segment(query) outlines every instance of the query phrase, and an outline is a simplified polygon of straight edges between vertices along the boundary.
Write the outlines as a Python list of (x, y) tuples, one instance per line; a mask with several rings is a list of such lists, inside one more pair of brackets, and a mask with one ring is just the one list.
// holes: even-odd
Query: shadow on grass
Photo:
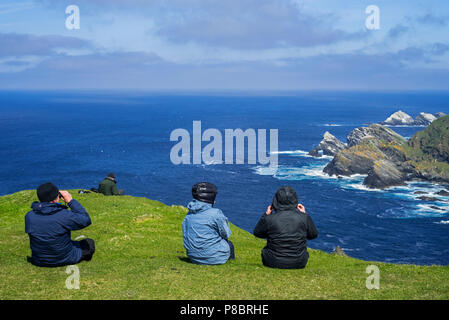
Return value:
[(190, 264), (194, 264), (189, 258), (184, 256), (185, 257), (181, 256), (178, 256), (178, 258), (179, 260)]

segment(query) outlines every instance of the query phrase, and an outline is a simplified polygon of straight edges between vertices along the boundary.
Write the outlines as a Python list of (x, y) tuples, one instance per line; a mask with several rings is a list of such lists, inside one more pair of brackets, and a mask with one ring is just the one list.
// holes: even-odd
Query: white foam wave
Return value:
[(296, 156), (304, 157), (309, 158), (318, 159), (316, 160), (324, 159), (329, 160), (333, 159), (333, 156), (323, 155), (320, 157), (316, 157), (309, 155), (309, 153), (308, 151), (300, 150), (291, 150), (289, 151), (281, 151), (273, 152), (273, 154), (282, 154)]
[[(322, 171), (327, 164), (320, 161), (308, 161), (308, 164), (300, 167), (281, 165), (276, 168), (260, 166), (253, 168), (256, 174), (261, 175), (269, 175), (276, 179), (293, 181), (304, 180), (314, 180), (318, 179), (327, 181), (330, 183), (338, 184), (341, 188), (359, 190), (365, 192), (375, 192), (387, 197), (403, 198), (409, 204), (401, 208), (388, 209), (377, 217), (381, 218), (437, 218), (446, 217), (449, 212), (449, 206), (446, 197), (435, 194), (448, 186), (446, 186), (424, 182), (410, 182), (403, 186), (399, 186), (388, 188), (383, 190), (377, 189), (371, 189), (363, 185), (363, 181), (367, 175), (358, 174), (348, 177), (342, 177), (330, 176)], [(423, 192), (424, 195), (431, 196), (442, 200), (426, 203), (419, 199), (416, 199), (420, 196), (414, 193), (418, 191)], [(301, 149), (294, 151), (281, 151), (281, 153), (299, 155), (304, 155), (307, 153)]]
[(440, 216), (444, 215), (449, 212), (449, 206), (435, 206), (424, 204), (419, 204), (417, 205), (418, 209), (415, 211), (419, 214), (426, 214), (431, 213), (435, 216)]
[(275, 154), (294, 154), (307, 156), (312, 157), (307, 154), (309, 153), (303, 150), (291, 150), (289, 151), (276, 151), (272, 153)]
[(279, 168), (273, 167), (262, 166), (258, 166), (253, 168), (256, 174), (264, 176), (274, 176)]
[(384, 190), (379, 189), (375, 189), (369, 188), (361, 183), (350, 183), (352, 184), (347, 184), (347, 187), (351, 187), (350, 188), (364, 191), (375, 192), (384, 192)]
[(275, 177), (280, 180), (301, 180), (315, 178), (332, 179), (336, 179), (336, 177), (331, 177), (323, 172), (325, 165), (308, 165), (310, 166), (296, 167), (283, 167), (279, 169)]
[(442, 220), (439, 222), (435, 222), (433, 223), (440, 224), (449, 225), (449, 220)]

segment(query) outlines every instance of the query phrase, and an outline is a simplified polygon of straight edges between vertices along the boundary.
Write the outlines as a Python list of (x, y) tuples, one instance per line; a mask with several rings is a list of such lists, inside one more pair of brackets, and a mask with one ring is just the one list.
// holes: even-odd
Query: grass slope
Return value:
[(423, 130), (418, 132), (412, 137), (408, 143), (412, 151), (409, 157), (413, 157), (420, 159), (432, 161), (436, 160), (442, 162), (449, 163), (449, 115), (440, 118), (436, 120)]
[[(82, 235), (95, 239), (97, 250), (92, 261), (78, 264), (80, 272), (80, 290), (66, 290), (66, 267), (50, 268), (37, 268), (26, 261), (30, 253), (28, 236), (24, 232), (24, 216), (35, 199), (35, 191), (23, 191), (11, 195), (0, 197), (0, 299), (449, 299), (449, 267), (401, 265), (369, 262), (332, 255), (318, 250), (310, 250), (309, 266), (302, 270), (280, 270), (264, 267), (261, 263), (260, 251), (266, 243), (233, 225), (231, 239), (236, 247), (236, 260), (220, 266), (200, 266), (188, 262), (183, 246), (181, 224), (187, 210), (180, 206), (168, 206), (148, 199), (128, 196), (116, 197), (107, 197), (97, 194), (78, 195), (75, 191), (71, 191), (90, 213), (93, 223), (89, 228), (72, 233), (72, 238)], [(380, 270), (380, 290), (368, 290), (365, 285), (367, 276), (366, 267), (371, 264), (377, 265)]]

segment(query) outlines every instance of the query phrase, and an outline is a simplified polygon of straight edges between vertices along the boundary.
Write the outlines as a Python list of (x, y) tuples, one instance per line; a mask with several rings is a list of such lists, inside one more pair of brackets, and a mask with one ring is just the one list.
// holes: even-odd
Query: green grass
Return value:
[[(65, 287), (66, 267), (50, 268), (38, 268), (26, 262), (30, 253), (28, 236), (24, 233), (24, 216), (35, 199), (35, 191), (23, 191), (11, 195), (0, 197), (0, 299), (449, 299), (449, 266), (426, 266), (398, 265), (364, 261), (332, 255), (318, 250), (310, 250), (309, 266), (302, 270), (281, 270), (264, 267), (261, 262), (260, 252), (265, 244), (264, 240), (259, 239), (231, 224), (232, 235), (230, 239), (235, 243), (236, 260), (217, 266), (200, 266), (188, 262), (183, 247), (181, 224), (187, 210), (180, 206), (167, 206), (156, 201), (128, 196), (116, 197), (107, 197), (97, 194), (79, 195), (71, 191), (84, 206), (91, 216), (93, 224), (84, 230), (73, 232), (72, 238), (82, 235), (95, 239), (97, 251), (91, 261), (78, 264), (80, 272), (80, 290), (69, 290)], [(371, 264), (377, 265), (380, 270), (380, 290), (368, 290), (365, 285), (367, 276), (366, 267)]]
[(432, 161), (436, 159), (442, 162), (448, 163), (449, 157), (449, 115), (440, 118), (436, 120), (423, 130), (418, 132), (409, 140), (407, 149), (408, 157), (413, 160), (425, 160)]

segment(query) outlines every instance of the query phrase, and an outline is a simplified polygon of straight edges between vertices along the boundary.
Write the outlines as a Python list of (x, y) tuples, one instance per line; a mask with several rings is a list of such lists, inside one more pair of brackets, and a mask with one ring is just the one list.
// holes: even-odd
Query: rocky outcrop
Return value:
[[(401, 166), (406, 159), (405, 154), (400, 150), (393, 147), (407, 142), (404, 138), (389, 128), (377, 124), (373, 124), (368, 127), (355, 128), (347, 137), (347, 142), (348, 148), (339, 152), (328, 165), (324, 168), (324, 172), (332, 176), (350, 176), (356, 174), (361, 174), (372, 175), (365, 181), (367, 186), (375, 188), (381, 187), (382, 188), (387, 187), (390, 180), (386, 179), (387, 174), (394, 172), (395, 174), (391, 181), (390, 186), (401, 184), (397, 181), (399, 177), (403, 179), (402, 175), (397, 174), (393, 169)], [(388, 164), (385, 169), (385, 173), (379, 168), (374, 169), (377, 161), (385, 161), (380, 163)], [(380, 179), (379, 183), (374, 183), (375, 179)]]
[(335, 156), (337, 153), (346, 148), (346, 145), (334, 136), (328, 132), (326, 131), (323, 136), (323, 139), (318, 146), (309, 152), (309, 155), (317, 157), (320, 157), (322, 151), (322, 154), (330, 156)]
[(385, 157), (380, 150), (368, 143), (365, 143), (360, 145), (356, 145), (348, 149), (343, 150), (337, 154), (329, 164), (324, 168), (323, 172), (324, 172), (331, 176), (350, 176), (356, 174), (368, 174), (372, 168), (376, 159), (384, 159)]
[(436, 117), (432, 114), (422, 112), (415, 118), (414, 123), (414, 125), (418, 125), (427, 126), (437, 119), (437, 117)]
[(370, 188), (377, 188), (381, 189), (393, 186), (403, 185), (405, 181), (416, 179), (434, 182), (449, 182), (449, 116), (444, 116), (437, 120), (433, 120), (431, 125), (414, 135), (408, 142), (402, 137), (389, 128), (379, 125), (374, 125), (354, 129), (348, 136), (348, 147), (335, 155), (333, 159), (323, 170), (326, 174), (340, 176), (350, 176), (356, 174), (366, 174), (367, 176), (364, 180), (364, 185)]
[(449, 192), (445, 190), (442, 190), (436, 193), (436, 194), (441, 196), (448, 197), (449, 197)]
[(379, 124), (390, 126), (428, 126), (434, 121), (446, 115), (444, 112), (438, 112), (434, 114), (422, 112), (413, 119), (410, 115), (400, 110), (391, 115), (384, 121)]
[(414, 120), (410, 115), (402, 111), (397, 111), (387, 118), (385, 121), (381, 122), (382, 125), (395, 126), (428, 126), (434, 121), (446, 115), (444, 112), (440, 112), (433, 114), (421, 112)]
[(365, 179), (363, 183), (370, 188), (381, 189), (387, 188), (393, 186), (405, 185), (405, 181), (407, 177), (406, 173), (402, 172), (401, 169), (392, 162), (384, 159), (373, 162), (375, 163)]
[[(381, 189), (401, 185), (410, 180), (423, 180), (431, 182), (449, 183), (449, 116), (444, 116), (434, 121), (425, 129), (417, 133), (408, 141), (389, 128), (376, 124), (355, 129), (347, 136), (347, 147), (339, 151), (323, 170), (328, 175), (340, 177), (361, 174), (367, 175), (363, 182), (366, 187)], [(441, 196), (447, 196), (449, 192), (442, 191)]]
[(391, 126), (400, 125), (412, 125), (414, 124), (414, 120), (411, 116), (401, 110), (396, 112), (391, 115), (383, 122), (380, 124), (387, 125), (393, 125)]
[(419, 197), (418, 198), (418, 199), (423, 201), (432, 202), (440, 201), (441, 199), (434, 197), (425, 196), (421, 196)]
[(348, 147), (352, 147), (352, 146), (360, 144), (364, 139), (369, 138), (373, 138), (385, 141), (389, 143), (391, 142), (402, 143), (406, 141), (404, 138), (389, 128), (378, 124), (373, 124), (368, 127), (362, 127), (354, 129), (347, 137), (347, 143)]

